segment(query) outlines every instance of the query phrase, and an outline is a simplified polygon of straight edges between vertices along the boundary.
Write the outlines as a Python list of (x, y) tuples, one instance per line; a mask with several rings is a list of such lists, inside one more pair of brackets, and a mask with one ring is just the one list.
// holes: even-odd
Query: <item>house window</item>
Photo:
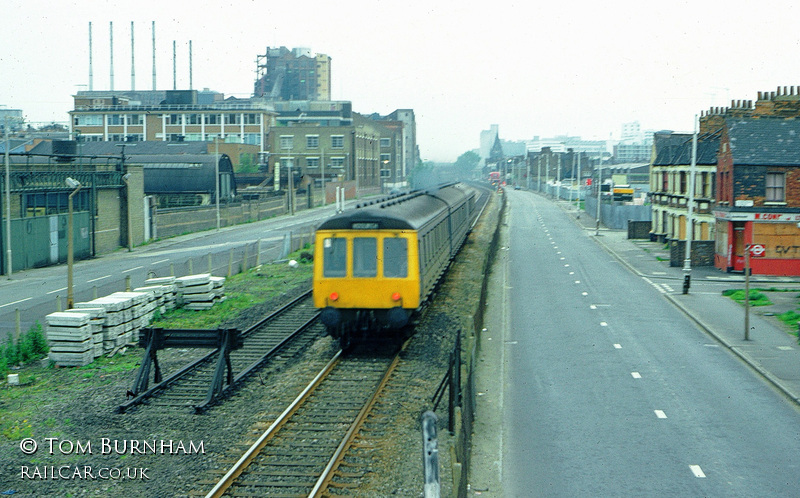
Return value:
[(380, 157), (381, 164), (385, 165), (391, 162), (391, 154), (387, 153), (382, 153), (381, 152)]
[(333, 168), (343, 168), (344, 166), (344, 158), (342, 157), (332, 157), (330, 160), (330, 167)]
[(705, 198), (709, 198), (708, 192), (709, 194), (709, 173), (703, 172), (701, 175), (701, 189), (700, 196)]
[(318, 157), (307, 157), (306, 160), (306, 167), (309, 168), (318, 168), (320, 163), (319, 164), (320, 158)]
[(117, 114), (111, 114), (109, 115), (108, 116), (108, 125), (122, 125), (123, 123), (123, 115)]
[(342, 135), (332, 135), (331, 138), (331, 147), (334, 148), (340, 149), (344, 147), (344, 136)]
[(141, 125), (143, 124), (142, 115), (138, 114), (130, 114), (126, 116), (128, 120), (128, 125)]
[(319, 146), (319, 135), (306, 135), (306, 147), (310, 149), (313, 148), (318, 148)]
[(280, 148), (284, 150), (289, 150), (293, 149), (293, 135), (281, 135), (280, 138)]
[(387, 148), (391, 147), (391, 139), (389, 138), (381, 138), (380, 141), (380, 147), (383, 148)]
[(785, 175), (782, 173), (767, 173), (766, 180), (766, 202), (783, 202), (785, 199)]
[(679, 194), (683, 194), (687, 192), (687, 177), (686, 172), (682, 171), (681, 173), (680, 171), (680, 189)]

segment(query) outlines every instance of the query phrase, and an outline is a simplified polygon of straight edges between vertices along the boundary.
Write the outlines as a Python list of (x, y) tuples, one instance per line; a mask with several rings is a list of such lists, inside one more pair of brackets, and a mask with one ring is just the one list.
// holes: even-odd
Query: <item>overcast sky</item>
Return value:
[(188, 42), (193, 41), (193, 87), (246, 98), (252, 93), (257, 58), (268, 46), (305, 47), (332, 57), (332, 99), (352, 101), (355, 112), (386, 114), (400, 107), (416, 110), (418, 142), (423, 160), (451, 161), (464, 152), (479, 147), (479, 132), (498, 123), (501, 137), (510, 141), (565, 134), (594, 138), (618, 137), (622, 122), (639, 121), (644, 129), (691, 131), (695, 115), (712, 106), (728, 106), (731, 100), (755, 100), (758, 92), (799, 83), (800, 8), (787, 1), (582, 1), (559, 0), (542, 7), (541, 2), (497, 0), (487, 2), (426, 0), (250, 1), (205, 2), (160, 0), (108, 1), (3, 0), (0, 104), (23, 111), (28, 122), (67, 121), (74, 93), (89, 87), (88, 22), (93, 26), (94, 91), (110, 89), (109, 22), (114, 26), (114, 90), (129, 90), (131, 85), (131, 21), (135, 22), (136, 90), (152, 90), (152, 21), (156, 22), (157, 88), (172, 89), (172, 41), (177, 41), (177, 87), (185, 90), (189, 85)]

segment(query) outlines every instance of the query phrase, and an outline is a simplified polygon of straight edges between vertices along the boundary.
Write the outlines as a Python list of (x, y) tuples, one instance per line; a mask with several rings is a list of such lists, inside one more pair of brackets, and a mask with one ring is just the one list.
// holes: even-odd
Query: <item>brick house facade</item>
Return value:
[(800, 121), (778, 117), (730, 118), (725, 120), (721, 135), (717, 169), (717, 195), (715, 211), (716, 227), (715, 267), (728, 271), (743, 271), (745, 267), (745, 249), (749, 244), (758, 246), (750, 260), (751, 271), (755, 274), (782, 275), (800, 275), (800, 160)]

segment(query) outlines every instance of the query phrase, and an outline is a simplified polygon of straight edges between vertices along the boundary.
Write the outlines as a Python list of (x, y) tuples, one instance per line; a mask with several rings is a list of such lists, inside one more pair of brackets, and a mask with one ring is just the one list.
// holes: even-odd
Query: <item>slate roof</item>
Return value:
[(730, 119), (726, 120), (732, 156), (734, 165), (785, 166), (800, 166), (800, 120), (764, 118), (754, 119)]
[[(691, 164), (692, 142), (692, 135), (686, 134), (681, 134), (676, 136), (680, 138), (680, 143), (670, 143), (661, 148), (656, 159), (653, 163), (654, 166), (687, 165)], [(717, 154), (719, 149), (720, 135), (718, 134), (706, 134), (698, 137), (696, 165), (717, 165)]]

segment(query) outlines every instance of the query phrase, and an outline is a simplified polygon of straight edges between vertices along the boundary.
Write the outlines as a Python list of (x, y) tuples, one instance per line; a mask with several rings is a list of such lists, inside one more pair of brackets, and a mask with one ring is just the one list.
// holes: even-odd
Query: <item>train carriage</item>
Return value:
[(314, 281), (313, 285), (314, 305), (322, 310), (321, 318), (330, 334), (346, 345), (375, 330), (398, 330), (406, 326), (412, 313), (423, 304), (465, 239), (473, 216), (476, 194), (471, 188), (461, 184), (448, 184), (435, 189), (416, 191), (371, 202), (328, 219), (316, 230)]

